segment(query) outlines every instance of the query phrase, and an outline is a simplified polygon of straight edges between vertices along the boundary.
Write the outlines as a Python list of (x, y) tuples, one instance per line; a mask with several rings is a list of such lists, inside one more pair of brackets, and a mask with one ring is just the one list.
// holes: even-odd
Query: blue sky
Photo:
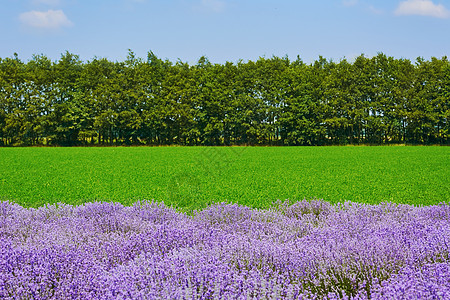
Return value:
[(415, 60), (419, 55), (424, 58), (450, 56), (450, 0), (284, 0), (36, 0), (0, 0), (0, 57), (11, 57), (16, 51), (22, 60), (28, 61), (34, 54), (44, 54), (56, 61), (65, 50), (79, 55), (84, 62), (95, 57), (105, 57), (113, 61), (125, 60), (129, 48), (144, 59), (150, 49), (160, 58), (195, 64), (203, 54), (213, 63), (236, 62), (240, 59), (255, 60), (259, 57), (286, 56), (294, 60), (298, 55), (308, 64), (320, 56), (337, 61), (345, 57), (350, 60), (363, 53), (369, 57), (381, 52), (394, 57)]

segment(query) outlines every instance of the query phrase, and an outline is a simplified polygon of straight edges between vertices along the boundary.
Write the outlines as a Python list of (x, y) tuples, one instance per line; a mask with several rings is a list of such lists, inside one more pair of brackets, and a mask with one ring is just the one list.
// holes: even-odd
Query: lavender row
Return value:
[(296, 203), (278, 202), (270, 209), (261, 210), (225, 203), (214, 205), (190, 215), (183, 214), (161, 203), (149, 202), (138, 202), (129, 207), (116, 203), (89, 203), (79, 206), (61, 204), (27, 209), (10, 202), (0, 202), (0, 299), (342, 299), (403, 299), (450, 298), (450, 206), (446, 204), (422, 207), (386, 203), (374, 206), (349, 202), (335, 205), (320, 200), (306, 201)]

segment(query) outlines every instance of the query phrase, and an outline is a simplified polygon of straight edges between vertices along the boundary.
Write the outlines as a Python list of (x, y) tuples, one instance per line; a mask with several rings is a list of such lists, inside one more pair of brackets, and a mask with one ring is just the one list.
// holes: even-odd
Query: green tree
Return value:
[(449, 144), (450, 65), (447, 58), (426, 60), (418, 58), (415, 65), (405, 59), (395, 59), (382, 53), (370, 58), (360, 55), (352, 64), (345, 59), (336, 63), (322, 57), (307, 66), (299, 57), (292, 62), (286, 57), (260, 58), (256, 61), (241, 61), (237, 63), (213, 64), (204, 56), (193, 66), (179, 61), (175, 64), (159, 59), (152, 51), (148, 52), (146, 61), (138, 57), (130, 49), (126, 61), (116, 62), (96, 58), (85, 63), (76, 55), (65, 52), (57, 62), (51, 62), (45, 55), (35, 55), (26, 64), (15, 55), (9, 58), (0, 59), (0, 145), (33, 145), (37, 144), (64, 145), (92, 144), (227, 145), (313, 145), (370, 143), (375, 144), (392, 143)]
[(52, 110), (49, 116), (51, 131), (49, 136), (51, 144), (68, 145), (76, 145), (78, 142), (78, 136), (81, 129), (80, 110), (80, 106), (76, 101), (75, 95), (77, 91), (77, 82), (82, 69), (82, 63), (78, 55), (66, 52), (54, 66), (54, 71), (55, 81), (52, 85), (50, 95), (52, 102), (51, 104)]
[(3, 135), (5, 136), (6, 144), (11, 145), (19, 144), (20, 145), (25, 144), (23, 139), (26, 134), (26, 129), (23, 124), (26, 112), (26, 77), (25, 64), (19, 59), (17, 54), (15, 53), (13, 58), (6, 58), (1, 61), (1, 69), (0, 73), (1, 77), (0, 81), (1, 85), (1, 102), (4, 127), (2, 129)]

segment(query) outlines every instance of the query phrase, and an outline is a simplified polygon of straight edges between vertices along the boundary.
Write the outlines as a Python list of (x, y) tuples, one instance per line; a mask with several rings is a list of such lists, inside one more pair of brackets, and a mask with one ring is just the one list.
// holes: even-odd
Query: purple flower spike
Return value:
[(61, 204), (32, 209), (26, 209), (10, 202), (0, 202), (0, 299), (446, 299), (450, 297), (450, 207), (446, 204), (424, 207), (391, 204), (369, 205), (348, 202), (334, 205), (319, 200), (305, 201), (294, 203), (277, 201), (270, 209), (263, 210), (225, 203), (213, 205), (190, 216), (181, 213), (160, 203), (145, 201), (126, 207), (118, 203), (89, 203), (79, 206)]

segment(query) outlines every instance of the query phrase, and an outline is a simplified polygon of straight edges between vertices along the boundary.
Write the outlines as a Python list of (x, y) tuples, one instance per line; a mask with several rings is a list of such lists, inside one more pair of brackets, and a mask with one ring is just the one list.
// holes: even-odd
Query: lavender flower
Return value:
[(295, 202), (277, 202), (270, 209), (260, 210), (233, 204), (219, 203), (188, 216), (160, 203), (145, 201), (126, 207), (117, 203), (89, 203), (79, 206), (60, 204), (27, 209), (11, 202), (0, 202), (0, 299), (389, 299), (450, 298), (450, 206), (446, 204), (424, 207), (391, 204), (368, 205), (349, 202), (333, 205), (321, 200)]

